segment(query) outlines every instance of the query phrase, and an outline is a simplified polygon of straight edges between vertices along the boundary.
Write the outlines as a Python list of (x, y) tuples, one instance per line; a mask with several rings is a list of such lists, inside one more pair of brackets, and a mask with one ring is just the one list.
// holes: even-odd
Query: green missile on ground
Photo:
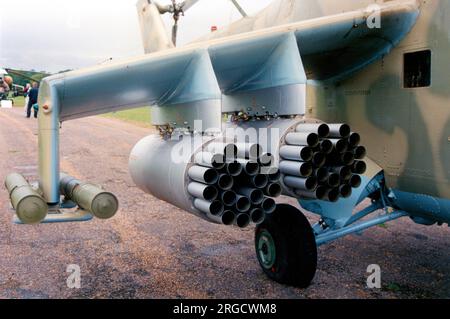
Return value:
[(60, 190), (61, 194), (78, 205), (81, 208), (91, 213), (96, 217), (100, 219), (108, 219), (113, 217), (118, 212), (119, 205), (117, 197), (112, 193), (104, 191), (99, 187), (88, 183), (82, 182), (73, 177), (64, 174), (60, 174)]
[(43, 198), (26, 180), (22, 175), (15, 173), (8, 175), (5, 181), (5, 185), (8, 191), (12, 205), (16, 212), (16, 214), (20, 221), (25, 224), (38, 224), (44, 220), (48, 213), (48, 206)]

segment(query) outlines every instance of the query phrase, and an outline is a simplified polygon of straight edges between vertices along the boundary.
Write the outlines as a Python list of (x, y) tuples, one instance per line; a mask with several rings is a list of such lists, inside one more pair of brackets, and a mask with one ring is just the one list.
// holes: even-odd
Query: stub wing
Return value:
[[(327, 79), (346, 75), (362, 68), (388, 52), (404, 38), (415, 24), (419, 11), (416, 1), (391, 1), (378, 7), (376, 12), (364, 10), (350, 12), (203, 42), (195, 43), (182, 48), (175, 48), (157, 52), (134, 59), (58, 75), (45, 80), (44, 85), (55, 87), (58, 95), (60, 118), (66, 120), (146, 105), (157, 105), (155, 117), (161, 122), (172, 120), (178, 126), (184, 119), (176, 114), (189, 114), (184, 106), (199, 106), (195, 113), (202, 115), (210, 103), (220, 109), (223, 102), (228, 110), (236, 103), (253, 99), (252, 92), (259, 92), (258, 96), (266, 98), (278, 94), (279, 107), (288, 114), (302, 114), (302, 107), (287, 110), (289, 103), (281, 98), (287, 94), (289, 99), (303, 101), (302, 92), (307, 79)], [(41, 91), (40, 104), (50, 103), (49, 90)], [(374, 14), (379, 16), (379, 27), (367, 22)], [(167, 114), (161, 114), (162, 107), (169, 107)], [(281, 87), (288, 88), (286, 92), (273, 91)], [(186, 125), (192, 125), (188, 119)]]

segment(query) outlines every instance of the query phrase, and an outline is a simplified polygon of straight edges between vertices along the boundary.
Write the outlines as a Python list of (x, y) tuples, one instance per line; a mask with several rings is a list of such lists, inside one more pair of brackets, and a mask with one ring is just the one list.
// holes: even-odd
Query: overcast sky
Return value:
[[(136, 0), (26, 0), (0, 0), (0, 67), (6, 67), (30, 70), (56, 72), (61, 70), (78, 68), (100, 63), (110, 58), (119, 58), (139, 55), (143, 54), (136, 8)], [(229, 0), (200, 0), (187, 14), (181, 21), (179, 39), (180, 43), (185, 43), (210, 31), (211, 25), (224, 26), (239, 18), (239, 14)], [(268, 4), (271, 0), (240, 0), (241, 6), (251, 14), (257, 12)], [(168, 3), (170, 0), (161, 0), (160, 3)], [(170, 24), (170, 17), (166, 17), (166, 22)]]

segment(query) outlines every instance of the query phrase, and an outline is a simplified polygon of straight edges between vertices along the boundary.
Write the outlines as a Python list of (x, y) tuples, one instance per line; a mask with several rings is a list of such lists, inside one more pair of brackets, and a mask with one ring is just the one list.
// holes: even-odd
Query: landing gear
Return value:
[(316, 240), (311, 226), (306, 218), (299, 210), (292, 206), (288, 205), (280, 204), (274, 213), (268, 216), (265, 221), (256, 228), (255, 241), (255, 247), (258, 260), (265, 274), (271, 279), (279, 283), (304, 288), (308, 287), (312, 281), (315, 275), (317, 267), (317, 251)]

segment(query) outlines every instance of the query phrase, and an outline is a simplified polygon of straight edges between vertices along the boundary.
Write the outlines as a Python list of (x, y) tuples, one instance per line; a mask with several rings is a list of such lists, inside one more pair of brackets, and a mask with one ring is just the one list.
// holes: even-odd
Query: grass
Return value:
[(23, 96), (20, 96), (13, 98), (14, 103), (14, 107), (24, 107), (25, 103), (25, 98)]
[(148, 107), (140, 107), (142, 108), (138, 108), (129, 110), (110, 113), (105, 115), (105, 117), (118, 119), (127, 122), (141, 126), (148, 127), (152, 126), (151, 125), (151, 121), (150, 108)]
[(385, 288), (385, 290), (396, 293), (401, 291), (402, 289), (400, 285), (396, 283), (389, 283)]
[[(150, 107), (139, 107), (141, 108), (132, 109), (124, 111), (121, 111), (105, 114), (104, 117), (118, 119), (133, 124), (144, 127), (152, 127), (151, 122), (151, 116)], [(18, 97), (14, 98), (14, 107), (24, 107), (25, 101), (23, 95)]]
[[(143, 107), (139, 108), (129, 110), (122, 111), (106, 114), (105, 117), (118, 119), (127, 122), (137, 125), (145, 127), (150, 127), (151, 123), (150, 108), (148, 107)], [(24, 107), (25, 103), (25, 99), (22, 95), (17, 97), (13, 98), (14, 102), (14, 107)]]
[(13, 97), (11, 93), (7, 98), (11, 100), (13, 100), (13, 106), (16, 107), (21, 107), (23, 108), (25, 104), (25, 98), (23, 96)]

